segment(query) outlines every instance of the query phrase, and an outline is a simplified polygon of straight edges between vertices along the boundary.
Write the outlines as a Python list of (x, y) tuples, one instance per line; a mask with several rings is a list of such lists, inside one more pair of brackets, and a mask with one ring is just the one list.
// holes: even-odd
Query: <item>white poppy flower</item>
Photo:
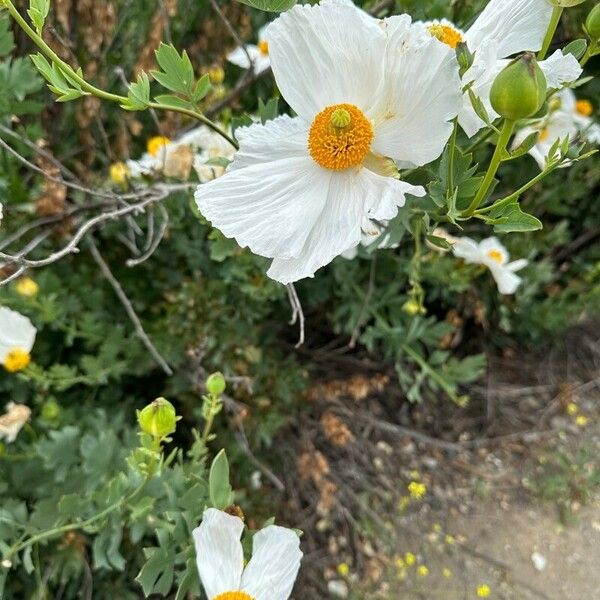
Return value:
[[(579, 137), (593, 144), (600, 144), (600, 126), (592, 119), (593, 108), (590, 102), (586, 100), (578, 100), (571, 89), (563, 89), (551, 99), (548, 114), (541, 119), (532, 121), (517, 132), (512, 145), (513, 149), (517, 147), (531, 134), (537, 133), (537, 141), (529, 152), (539, 165), (540, 169), (544, 169), (549, 159), (554, 158), (549, 152), (557, 141), (567, 139), (571, 142)], [(560, 166), (565, 167), (571, 164), (567, 161)]]
[(0, 306), (0, 362), (8, 372), (16, 372), (26, 367), (30, 361), (30, 353), (33, 347), (37, 331), (29, 319), (25, 316), (4, 306)]
[(220, 135), (205, 126), (202, 126), (190, 132), (181, 138), (181, 141), (185, 141), (195, 148), (202, 150), (194, 155), (193, 167), (197, 175), (200, 182), (206, 182), (221, 176), (225, 171), (225, 167), (220, 165), (210, 165), (206, 164), (209, 160), (217, 158), (223, 158), (230, 161), (234, 158), (235, 149), (229, 142)]
[(462, 98), (455, 54), (446, 46), (412, 25), (407, 14), (378, 22), (351, 4), (340, 0), (325, 0), (318, 6), (296, 6), (275, 20), (267, 30), (273, 72), (281, 93), (298, 117), (281, 116), (262, 125), (258, 124), (236, 130), (240, 148), (225, 176), (200, 186), (195, 194), (199, 209), (217, 228), (257, 254), (274, 259), (267, 275), (284, 284), (315, 275), (315, 271), (360, 242), (364, 219), (391, 220), (405, 201), (405, 195), (423, 196), (426, 190), (389, 176), (393, 160), (423, 165), (439, 157), (452, 131), (452, 121), (461, 106)]
[(246, 44), (245, 49), (240, 46), (227, 55), (227, 60), (233, 64), (247, 70), (252, 66), (255, 75), (258, 75), (270, 67), (269, 45), (264, 35), (267, 27), (265, 26), (259, 30), (258, 41), (256, 45)]
[(293, 530), (273, 525), (267, 526), (253, 536), (253, 549), (252, 558), (245, 567), (242, 547), (240, 539), (245, 526), (240, 518), (212, 508), (205, 510), (201, 525), (193, 530), (198, 572), (208, 600), (288, 600), (298, 573), (302, 556), (298, 535)]
[(7, 404), (5, 414), (0, 415), (0, 439), (4, 438), (7, 443), (11, 443), (14, 442), (18, 434), (29, 418), (31, 414), (31, 410), (25, 405), (10, 402)]
[(454, 242), (452, 249), (455, 256), (462, 258), (468, 263), (480, 264), (486, 266), (490, 271), (496, 283), (501, 294), (514, 294), (522, 279), (515, 272), (525, 267), (529, 262), (523, 258), (509, 263), (509, 253), (496, 237), (487, 238), (478, 243), (470, 238), (463, 237)]
[[(446, 20), (425, 23), (428, 32), (453, 48), (461, 42), (465, 43), (474, 56), (474, 62), (462, 77), (463, 86), (470, 84), (470, 89), (483, 103), (489, 116), (493, 120), (499, 116), (493, 109), (489, 100), (489, 96), (492, 84), (497, 75), (508, 63), (507, 57), (522, 51), (536, 51), (540, 49), (552, 15), (552, 7), (548, 0), (491, 0), (469, 29), (464, 32)], [(559, 49), (548, 59), (539, 63), (546, 77), (548, 86), (558, 89), (565, 83), (575, 81), (583, 71), (578, 62), (572, 54), (564, 55)], [(463, 106), (459, 116), (459, 124), (470, 138), (485, 125), (475, 112), (468, 93), (464, 93)]]

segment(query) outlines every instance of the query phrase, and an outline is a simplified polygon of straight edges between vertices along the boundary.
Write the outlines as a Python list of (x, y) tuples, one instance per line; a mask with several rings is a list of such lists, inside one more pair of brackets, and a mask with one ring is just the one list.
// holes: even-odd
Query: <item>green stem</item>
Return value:
[[(59, 67), (69, 78), (78, 83), (83, 90), (92, 95), (101, 99), (124, 104), (128, 102), (128, 97), (107, 92), (90, 84), (73, 69), (69, 64), (64, 61), (47, 45), (39, 34), (28, 24), (15, 7), (10, 0), (0, 0), (0, 4), (4, 5), (18, 24), (48, 59)], [(147, 106), (159, 110), (177, 112), (191, 117), (203, 123), (227, 140), (234, 148), (239, 149), (237, 142), (207, 117), (202, 114), (192, 110), (183, 108), (164, 105), (156, 102), (152, 102)]]
[(581, 67), (584, 67), (587, 62), (595, 53), (598, 46), (598, 40), (591, 40), (585, 52), (580, 61)]
[(478, 192), (469, 206), (462, 214), (463, 217), (469, 217), (475, 212), (486, 195), (492, 183), (502, 159), (502, 156), (511, 137), (515, 126), (515, 121), (505, 119), (501, 129), (499, 139), (484, 179)]
[(484, 142), (491, 137), (495, 130), (489, 128), (484, 131), (484, 133), (474, 140), (472, 144), (467, 147), (464, 151), (465, 153), (469, 153), (476, 149), (480, 144)]
[(509, 204), (514, 200), (519, 198), (523, 193), (535, 185), (558, 167), (560, 163), (557, 163), (541, 172), (513, 193), (489, 206), (477, 210), (476, 214), (483, 214), (502, 207)]
[(449, 144), (448, 172), (448, 193), (452, 196), (454, 193), (454, 157), (456, 144), (457, 130), (458, 126), (457, 122), (457, 118), (455, 118), (453, 124), (453, 129)]
[(105, 509), (93, 516), (83, 521), (65, 525), (48, 530), (35, 535), (11, 547), (6, 557), (9, 559), (17, 553), (31, 545), (67, 532), (78, 529), (84, 529), (129, 502), (143, 490), (150, 478), (148, 475), (129, 495), (112, 504)]
[(554, 6), (549, 25), (541, 48), (537, 56), (537, 60), (540, 61), (545, 58), (555, 33), (564, 9), (564, 7)]

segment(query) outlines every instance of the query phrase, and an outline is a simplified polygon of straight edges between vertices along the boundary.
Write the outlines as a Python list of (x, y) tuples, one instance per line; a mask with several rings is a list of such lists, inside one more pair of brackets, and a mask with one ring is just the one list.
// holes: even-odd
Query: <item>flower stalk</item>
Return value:
[(565, 7), (558, 6), (554, 6), (549, 25), (545, 36), (543, 42), (542, 47), (539, 52), (537, 56), (538, 61), (543, 60), (546, 56), (561, 17)]

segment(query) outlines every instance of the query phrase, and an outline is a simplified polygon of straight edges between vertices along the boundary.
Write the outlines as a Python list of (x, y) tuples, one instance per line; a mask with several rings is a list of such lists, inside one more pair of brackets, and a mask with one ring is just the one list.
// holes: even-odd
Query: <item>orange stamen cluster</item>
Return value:
[(316, 115), (310, 129), (308, 143), (309, 151), (312, 158), (322, 167), (333, 170), (341, 170), (362, 164), (370, 148), (373, 137), (373, 128), (371, 123), (359, 108), (350, 104), (338, 104), (327, 107)]
[(491, 259), (499, 264), (502, 264), (504, 259), (503, 253), (496, 249), (491, 249), (493, 250), (488, 251), (487, 256)]
[(267, 41), (263, 39), (258, 42), (257, 46), (259, 51), (263, 56), (267, 56), (269, 53), (269, 46)]
[(590, 117), (593, 113), (593, 107), (592, 103), (588, 100), (577, 100), (575, 108), (576, 108), (576, 112), (583, 116)]
[(460, 32), (449, 25), (438, 23), (434, 23), (426, 27), (431, 35), (452, 48), (455, 49), (459, 43), (463, 42), (463, 36)]
[(239, 591), (231, 591), (220, 594), (211, 600), (253, 600), (255, 599), (245, 592)]

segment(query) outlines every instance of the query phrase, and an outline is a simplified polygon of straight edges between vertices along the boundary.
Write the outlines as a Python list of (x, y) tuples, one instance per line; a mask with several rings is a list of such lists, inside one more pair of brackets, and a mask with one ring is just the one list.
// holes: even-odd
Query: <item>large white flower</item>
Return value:
[[(571, 142), (578, 138), (585, 140), (592, 144), (600, 144), (600, 126), (592, 119), (593, 105), (587, 100), (578, 100), (571, 89), (564, 89), (555, 95), (549, 103), (550, 107), (548, 114), (541, 119), (533, 121), (518, 131), (513, 142), (513, 148), (517, 148), (530, 134), (537, 133), (537, 141), (528, 153), (536, 160), (541, 169), (544, 169), (549, 159), (555, 158), (549, 154), (557, 140), (567, 140)], [(571, 163), (567, 162), (560, 166), (567, 166)]]
[(260, 255), (274, 259), (267, 274), (284, 284), (315, 275), (315, 271), (361, 241), (361, 224), (367, 219), (388, 220), (394, 217), (407, 195), (424, 196), (425, 190), (390, 176), (391, 159), (423, 165), (439, 157), (452, 129), (451, 120), (457, 115), (462, 99), (455, 55), (448, 47), (412, 25), (406, 14), (379, 22), (343, 0), (324, 0), (319, 6), (296, 6), (273, 22), (267, 30), (273, 72), (281, 93), (298, 117), (281, 116), (263, 125), (257, 124), (236, 131), (241, 146), (226, 176), (198, 187), (196, 198), (200, 211), (227, 236)]
[(469, 237), (463, 237), (455, 241), (452, 247), (453, 253), (458, 257), (463, 258), (466, 262), (484, 265), (489, 269), (496, 283), (501, 294), (514, 294), (522, 279), (515, 272), (525, 267), (529, 262), (523, 258), (509, 263), (509, 253), (496, 237), (487, 238), (478, 243)]
[(29, 318), (15, 311), (0, 305), (0, 363), (10, 372), (14, 372), (22, 369), (28, 365), (30, 361), (30, 353), (33, 347), (37, 331), (31, 322)]
[(242, 547), (240, 539), (245, 526), (240, 518), (210, 507), (205, 511), (201, 525), (193, 531), (197, 560), (198, 571), (208, 600), (288, 600), (298, 573), (302, 556), (298, 536), (293, 530), (273, 525), (267, 526), (253, 536), (253, 549), (252, 558), (245, 567)]
[[(548, 0), (491, 0), (469, 29), (464, 32), (448, 21), (436, 21), (425, 24), (429, 33), (454, 48), (463, 41), (474, 55), (474, 63), (464, 74), (462, 80), (463, 86), (470, 85), (470, 89), (483, 103), (492, 121), (499, 116), (492, 108), (489, 99), (490, 90), (495, 77), (508, 63), (507, 57), (522, 51), (536, 51), (540, 49), (551, 18), (552, 6)], [(577, 60), (570, 54), (564, 55), (558, 49), (551, 57), (539, 63), (546, 77), (548, 86), (557, 89), (567, 82), (572, 82), (578, 78), (582, 70)], [(459, 116), (459, 123), (469, 138), (486, 125), (476, 113), (470, 100), (469, 93), (464, 93), (463, 106)]]
[(227, 55), (227, 60), (233, 64), (247, 70), (251, 65), (256, 76), (270, 67), (269, 45), (265, 37), (266, 26), (259, 30), (257, 45), (251, 44), (245, 45), (245, 51), (243, 47), (237, 48)]

